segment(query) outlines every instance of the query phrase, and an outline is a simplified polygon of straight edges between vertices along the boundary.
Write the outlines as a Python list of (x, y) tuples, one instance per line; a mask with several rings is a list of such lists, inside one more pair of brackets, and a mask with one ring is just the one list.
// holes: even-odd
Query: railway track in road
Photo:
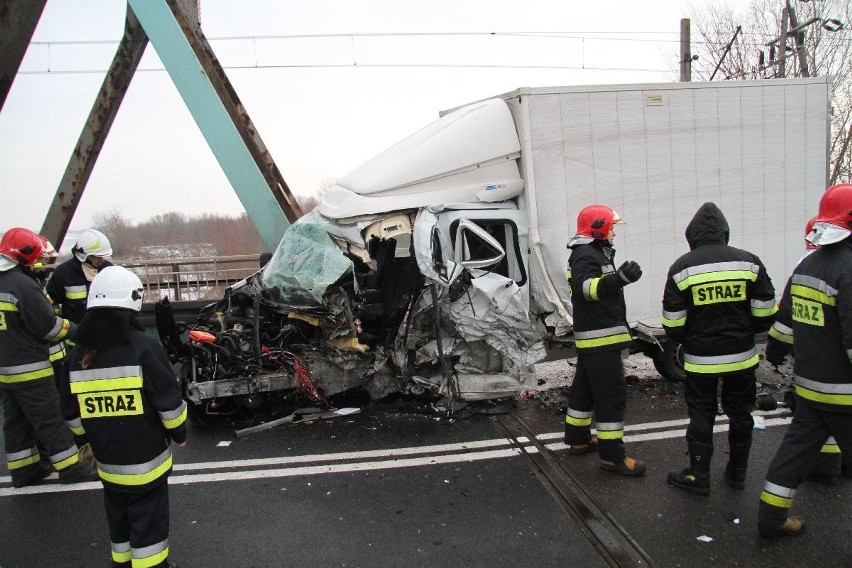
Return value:
[(609, 566), (621, 568), (630, 567), (645, 567), (656, 568), (657, 564), (644, 551), (570, 472), (563, 467), (546, 444), (539, 440), (536, 434), (523, 420), (513, 413), (508, 413), (495, 418), (519, 452), (527, 461), (541, 483), (555, 498), (563, 510), (577, 521), (583, 532)]

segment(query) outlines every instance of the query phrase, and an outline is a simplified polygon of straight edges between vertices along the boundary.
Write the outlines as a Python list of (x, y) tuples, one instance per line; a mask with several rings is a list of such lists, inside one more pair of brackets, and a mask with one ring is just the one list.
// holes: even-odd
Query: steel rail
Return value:
[[(541, 483), (554, 497), (562, 509), (578, 522), (583, 533), (599, 553), (608, 566), (621, 568), (632, 567), (658, 568), (656, 564), (647, 554), (588, 491), (572, 473), (566, 469), (526, 423), (513, 412), (494, 417), (506, 432), (513, 444), (525, 458)], [(529, 442), (521, 442), (522, 438)]]

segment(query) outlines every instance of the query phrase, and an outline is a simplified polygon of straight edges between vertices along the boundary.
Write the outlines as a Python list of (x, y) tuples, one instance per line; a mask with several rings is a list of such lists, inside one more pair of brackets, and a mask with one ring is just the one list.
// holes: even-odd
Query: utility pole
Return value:
[(778, 59), (774, 61), (770, 54), (770, 63), (766, 66), (776, 65), (778, 69), (776, 77), (783, 79), (786, 75), (787, 38), (792, 37), (795, 43), (795, 51), (798, 63), (798, 74), (805, 77), (810, 77), (810, 72), (805, 43), (806, 29), (813, 24), (822, 22), (825, 29), (829, 31), (836, 31), (841, 28), (834, 29), (831, 27), (837, 20), (827, 20), (823, 21), (818, 17), (814, 17), (804, 22), (799, 22), (795, 11), (788, 0), (787, 0), (782, 11), (781, 24), (781, 35), (766, 44), (770, 49), (771, 55), (777, 43)]
[(789, 2), (782, 10), (781, 33), (779, 41), (778, 78), (786, 78), (786, 56), (789, 14)]
[(810, 77), (804, 42), (805, 36), (804, 28), (812, 23), (815, 19), (800, 26), (798, 20), (795, 10), (791, 8), (789, 0), (787, 0), (787, 5), (789, 21), (792, 28), (789, 33), (793, 35), (796, 45), (796, 50), (799, 60), (799, 66), (802, 77)]
[(691, 65), (693, 59), (691, 53), (691, 42), (690, 19), (684, 17), (680, 22), (680, 82), (691, 82)]

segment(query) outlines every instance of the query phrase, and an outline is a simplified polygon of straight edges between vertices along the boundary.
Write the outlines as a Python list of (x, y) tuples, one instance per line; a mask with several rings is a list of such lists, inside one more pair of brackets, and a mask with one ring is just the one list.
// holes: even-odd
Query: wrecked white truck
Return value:
[(602, 202), (615, 208), (627, 222), (619, 232), (618, 258), (636, 260), (643, 267), (643, 279), (625, 290), (635, 349), (653, 357), (659, 371), (670, 379), (679, 378), (678, 348), (667, 341), (659, 324), (663, 283), (669, 264), (687, 249), (683, 229), (700, 204), (712, 200), (724, 211), (732, 227), (731, 243), (759, 254), (776, 282), (783, 282), (802, 252), (804, 227), (826, 185), (829, 95), (827, 78), (523, 89), (441, 113), (440, 118), (343, 177), (325, 194), (318, 208), (289, 227), (268, 264), (253, 276), (231, 287), (221, 301), (202, 310), (186, 341), (166, 310), (159, 310), (158, 328), (168, 349), (181, 361), (184, 393), (193, 414), (200, 417), (224, 406), (255, 406), (301, 389), (321, 398), (361, 387), (375, 400), (393, 393), (427, 394), (465, 401), (512, 397), (535, 385), (535, 362), (573, 355), (571, 304), (565, 279), (566, 245), (575, 228), (576, 213), (585, 205)]

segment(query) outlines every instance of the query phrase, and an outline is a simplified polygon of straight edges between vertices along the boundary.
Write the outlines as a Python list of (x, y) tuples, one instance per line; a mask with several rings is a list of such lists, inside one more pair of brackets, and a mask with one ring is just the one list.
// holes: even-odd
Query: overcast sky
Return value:
[[(426, 2), (392, 0), (200, 0), (202, 27), (285, 180), (297, 195), (309, 195), (438, 117), (438, 111), (522, 87), (585, 84), (664, 82), (676, 80), (680, 20), (708, 0), (571, 0), (430, 0)], [(125, 10), (122, 0), (48, 0), (29, 50), (0, 115), (0, 177), (4, 202), (0, 210), (0, 232), (17, 225), (39, 230), (122, 34)], [(91, 227), (94, 214), (116, 211), (135, 223), (165, 212), (239, 214), (243, 209), (150, 44), (116, 119), (73, 220), (71, 230)], [(284, 39), (294, 35), (316, 37)]]

